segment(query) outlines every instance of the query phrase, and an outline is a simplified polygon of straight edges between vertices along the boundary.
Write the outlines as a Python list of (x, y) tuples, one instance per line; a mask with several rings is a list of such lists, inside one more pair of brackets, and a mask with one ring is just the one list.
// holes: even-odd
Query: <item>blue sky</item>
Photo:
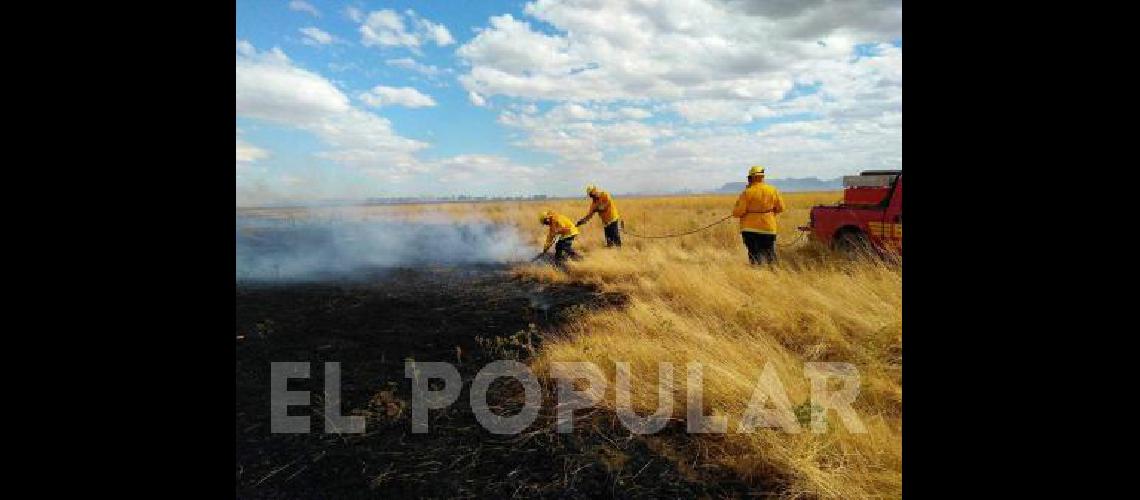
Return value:
[(707, 189), (737, 180), (750, 164), (765, 164), (773, 177), (836, 176), (867, 168), (901, 168), (901, 6), (877, 1), (762, 3), (735, 0), (693, 0), (688, 2), (555, 0), (478, 2), (261, 0), (237, 2), (237, 175), (239, 204), (329, 198), (454, 194), (495, 195), (533, 194), (576, 195), (585, 183), (598, 183), (614, 192)]

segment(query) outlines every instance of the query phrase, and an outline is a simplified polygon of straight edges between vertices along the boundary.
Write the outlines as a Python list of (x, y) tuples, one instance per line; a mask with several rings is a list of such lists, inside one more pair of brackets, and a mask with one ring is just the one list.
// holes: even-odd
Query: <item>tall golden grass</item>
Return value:
[[(760, 269), (749, 267), (735, 218), (697, 234), (671, 239), (641, 239), (626, 235), (622, 250), (606, 249), (597, 218), (584, 228), (578, 240), (585, 259), (571, 264), (566, 274), (541, 266), (523, 266), (518, 273), (549, 281), (569, 280), (596, 283), (606, 290), (623, 292), (631, 298), (626, 309), (582, 312), (559, 337), (546, 343), (533, 366), (544, 374), (552, 362), (590, 361), (604, 370), (610, 382), (603, 404), (612, 409), (615, 362), (629, 362), (635, 382), (631, 392), (633, 407), (644, 415), (654, 412), (658, 406), (657, 362), (670, 361), (676, 367), (674, 418), (684, 419), (685, 363), (703, 363), (705, 412), (729, 418), (729, 434), (675, 437), (668, 447), (706, 450), (699, 459), (731, 468), (746, 479), (778, 477), (785, 497), (876, 498), (901, 496), (901, 416), (902, 275), (900, 266), (869, 260), (851, 260), (798, 237), (796, 227), (806, 223), (811, 205), (838, 201), (839, 193), (785, 194), (789, 210), (779, 217), (779, 266)], [(765, 364), (772, 363), (794, 406), (810, 400), (810, 384), (803, 373), (805, 361), (850, 362), (859, 369), (862, 385), (854, 407), (868, 430), (863, 434), (849, 433), (833, 413), (826, 433), (816, 434), (806, 424), (798, 435), (767, 428), (751, 433), (735, 432)], [(708, 224), (732, 211), (733, 195), (617, 199), (628, 230), (651, 235), (681, 232)], [(542, 238), (543, 230), (533, 219), (541, 203), (466, 207), (493, 218), (510, 221)], [(577, 219), (588, 205), (584, 200), (552, 203), (550, 207)], [(698, 447), (678, 440), (701, 440)]]

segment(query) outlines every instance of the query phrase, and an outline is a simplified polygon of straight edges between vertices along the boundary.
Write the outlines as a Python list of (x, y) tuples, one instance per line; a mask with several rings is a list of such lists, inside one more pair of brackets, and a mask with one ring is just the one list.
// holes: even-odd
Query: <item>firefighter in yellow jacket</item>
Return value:
[(581, 257), (572, 247), (574, 239), (580, 232), (572, 220), (551, 210), (545, 210), (538, 215), (540, 223), (549, 226), (547, 237), (543, 250), (538, 257), (546, 254), (553, 243), (555, 247), (554, 261), (556, 265), (562, 265), (567, 257), (577, 259)]
[(592, 201), (587, 215), (579, 220), (576, 225), (581, 226), (587, 223), (598, 212), (604, 226), (604, 233), (607, 247), (621, 247), (620, 226), (621, 222), (617, 207), (611, 196), (608, 192), (600, 190), (595, 185), (588, 185), (586, 190), (587, 195)]
[(748, 185), (738, 198), (733, 211), (733, 216), (740, 219), (740, 230), (752, 264), (761, 264), (776, 261), (775, 245), (777, 230), (776, 215), (784, 211), (785, 207), (782, 198), (776, 188), (764, 182), (765, 169), (760, 166), (752, 166), (748, 173)]

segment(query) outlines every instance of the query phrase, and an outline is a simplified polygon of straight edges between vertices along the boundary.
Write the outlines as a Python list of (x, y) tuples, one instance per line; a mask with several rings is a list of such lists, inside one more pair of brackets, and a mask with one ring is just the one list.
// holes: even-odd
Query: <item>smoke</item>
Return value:
[(355, 221), (328, 219), (279, 219), (238, 215), (236, 227), (236, 264), (238, 281), (317, 281), (362, 278), (385, 269), (440, 265), (468, 265), (504, 263), (521, 260), (533, 253), (534, 249), (525, 244), (514, 227), (475, 220), (431, 219), (396, 220), (392, 219)]

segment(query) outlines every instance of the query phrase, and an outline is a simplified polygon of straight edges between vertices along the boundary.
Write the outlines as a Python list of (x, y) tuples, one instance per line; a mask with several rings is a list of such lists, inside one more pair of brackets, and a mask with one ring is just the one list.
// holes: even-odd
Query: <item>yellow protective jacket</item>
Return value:
[(733, 216), (740, 219), (740, 231), (775, 235), (777, 231), (776, 214), (783, 212), (785, 208), (783, 200), (776, 188), (761, 181), (750, 184), (740, 195), (733, 210)]
[(592, 217), (595, 213), (600, 213), (600, 218), (605, 226), (617, 220), (620, 218), (618, 210), (610, 194), (605, 191), (597, 191), (598, 196), (592, 202), (589, 208), (589, 212), (584, 219), (587, 220)]
[(549, 250), (554, 241), (555, 237), (559, 235), (564, 238), (578, 235), (580, 231), (572, 220), (566, 216), (555, 213), (550, 219), (548, 233), (543, 251), (544, 253)]

